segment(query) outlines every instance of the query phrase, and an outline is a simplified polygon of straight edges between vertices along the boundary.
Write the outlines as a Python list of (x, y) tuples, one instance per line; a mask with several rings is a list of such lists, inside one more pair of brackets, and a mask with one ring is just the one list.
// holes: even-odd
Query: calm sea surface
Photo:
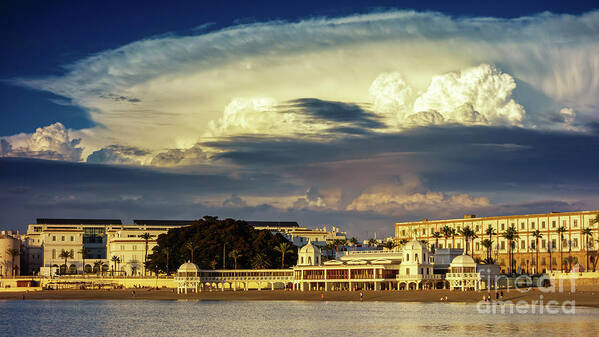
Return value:
[(187, 335), (226, 336), (339, 336), (346, 335), (379, 336), (401, 335), (406, 336), (490, 336), (534, 335), (543, 336), (568, 335), (599, 336), (599, 308), (577, 308), (574, 315), (531, 314), (480, 314), (475, 304), (359, 302), (219, 301), (147, 301), (140, 300), (124, 301), (62, 301), (0, 301), (0, 335), (13, 336), (53, 336), (57, 335), (110, 336), (164, 336)]

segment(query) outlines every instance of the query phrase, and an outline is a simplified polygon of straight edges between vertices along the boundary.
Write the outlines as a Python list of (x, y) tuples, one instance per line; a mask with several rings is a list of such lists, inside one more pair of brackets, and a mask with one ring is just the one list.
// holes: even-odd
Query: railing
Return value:
[(479, 278), (481, 277), (479, 273), (447, 273), (446, 276), (446, 278)]
[(438, 274), (420, 274), (416, 275), (397, 275), (396, 278), (398, 280), (438, 280), (442, 279), (442, 276)]
[(376, 254), (391, 254), (396, 253), (394, 254), (401, 253), (401, 251), (395, 251), (375, 250), (368, 250), (366, 251), (348, 251), (344, 252), (345, 254), (339, 256), (352, 255), (357, 255)]

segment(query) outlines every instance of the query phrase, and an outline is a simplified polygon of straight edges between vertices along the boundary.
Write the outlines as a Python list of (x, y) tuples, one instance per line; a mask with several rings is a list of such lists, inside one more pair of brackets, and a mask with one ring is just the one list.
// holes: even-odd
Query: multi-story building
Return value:
[[(140, 237), (145, 233), (149, 233), (148, 246), (148, 254), (155, 245), (158, 235), (165, 233), (172, 228), (191, 225), (194, 221), (183, 220), (134, 220), (134, 224), (124, 224), (118, 219), (51, 219), (39, 218), (35, 224), (30, 224), (24, 241), (24, 249), (27, 256), (28, 274), (34, 274), (39, 273), (49, 275), (59, 272), (77, 273), (86, 272), (97, 272), (99, 267), (108, 270), (115, 267), (111, 257), (116, 256), (121, 260), (116, 266), (119, 272), (129, 274), (143, 272), (143, 264), (145, 257), (145, 246), (146, 240)], [(61, 257), (63, 251), (68, 252), (69, 258)]]
[(317, 228), (313, 229), (305, 227), (300, 227), (297, 222), (285, 222), (263, 221), (248, 221), (246, 222), (258, 230), (268, 230), (274, 233), (280, 233), (287, 239), (297, 246), (300, 247), (309, 242), (316, 244), (324, 244), (338, 240), (346, 240), (346, 233), (341, 231), (338, 227), (332, 226), (332, 230), (327, 230), (327, 227)]
[(16, 276), (20, 275), (22, 266), (21, 263), (21, 236), (18, 232), (14, 233), (11, 231), (0, 231), (0, 277)]
[[(487, 217), (478, 218), (474, 215), (466, 215), (463, 219), (429, 220), (395, 223), (395, 237), (397, 242), (404, 239), (409, 239), (414, 236), (440, 248), (465, 248), (464, 237), (458, 233), (467, 226), (477, 235), (474, 239), (470, 240), (468, 251), (476, 259), (485, 259), (488, 250), (483, 246), (483, 240), (488, 239), (492, 240), (491, 256), (501, 267), (503, 271), (507, 271), (510, 265), (508, 256), (509, 246), (508, 240), (502, 235), (512, 226), (516, 229), (518, 236), (513, 242), (513, 261), (518, 270), (532, 272), (537, 269), (536, 255), (538, 250), (538, 271), (565, 269), (575, 264), (579, 263), (588, 269), (586, 259), (588, 251), (591, 269), (597, 258), (597, 246), (593, 239), (599, 237), (599, 226), (597, 222), (599, 211), (581, 211), (577, 212), (555, 212), (539, 214)], [(445, 237), (443, 229), (446, 226), (456, 231), (455, 236)], [(537, 238), (532, 234), (539, 230), (541, 237)], [(488, 228), (492, 228), (492, 235), (487, 234)]]

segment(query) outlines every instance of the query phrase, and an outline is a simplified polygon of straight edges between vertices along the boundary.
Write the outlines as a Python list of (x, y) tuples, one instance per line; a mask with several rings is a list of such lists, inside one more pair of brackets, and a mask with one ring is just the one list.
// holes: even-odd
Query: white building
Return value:
[(258, 230), (268, 230), (274, 233), (280, 233), (288, 240), (298, 247), (302, 246), (309, 242), (314, 244), (323, 245), (336, 240), (347, 240), (346, 233), (341, 231), (338, 227), (334, 226), (328, 231), (327, 226), (313, 229), (305, 227), (300, 227), (297, 222), (286, 222), (264, 221), (245, 221)]

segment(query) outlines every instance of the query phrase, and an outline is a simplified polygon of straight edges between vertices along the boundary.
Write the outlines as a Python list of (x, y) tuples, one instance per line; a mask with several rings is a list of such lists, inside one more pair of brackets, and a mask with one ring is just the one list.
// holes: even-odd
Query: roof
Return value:
[(250, 225), (256, 227), (299, 227), (299, 225), (297, 222), (285, 221), (245, 221)]
[(121, 225), (122, 223), (120, 219), (70, 219), (48, 218), (37, 218), (37, 224), (56, 224), (61, 225), (65, 224), (74, 225), (84, 224), (99, 225)]
[(133, 221), (135, 225), (157, 226), (173, 225), (182, 226), (189, 226), (193, 225), (196, 221), (197, 220), (138, 220), (134, 219)]
[(464, 254), (465, 255), (460, 255), (454, 258), (451, 263), (450, 267), (463, 266), (472, 266), (476, 267), (476, 263), (472, 257)]
[(188, 261), (180, 266), (177, 271), (178, 273), (185, 272), (193, 272), (197, 273), (199, 271), (199, 267), (195, 264)]

